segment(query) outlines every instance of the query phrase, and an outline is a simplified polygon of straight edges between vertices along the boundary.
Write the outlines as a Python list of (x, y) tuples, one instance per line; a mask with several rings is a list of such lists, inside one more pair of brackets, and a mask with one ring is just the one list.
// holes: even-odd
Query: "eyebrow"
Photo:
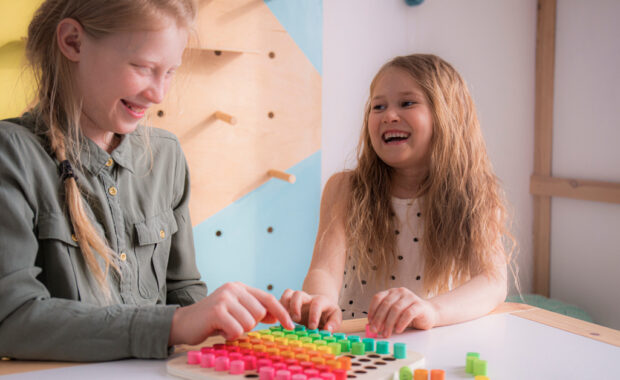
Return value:
[[(408, 91), (404, 91), (397, 94), (400, 96), (406, 96), (410, 95), (417, 96), (423, 96), (422, 94), (418, 92)], [(387, 96), (383, 95), (376, 95), (371, 98), (371, 100), (380, 99), (380, 98), (384, 98)]]

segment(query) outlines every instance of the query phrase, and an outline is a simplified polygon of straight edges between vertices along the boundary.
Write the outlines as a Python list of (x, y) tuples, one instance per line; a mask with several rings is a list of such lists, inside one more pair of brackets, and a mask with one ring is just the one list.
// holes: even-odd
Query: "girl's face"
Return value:
[(99, 145), (109, 143), (114, 134), (126, 134), (134, 131), (150, 106), (162, 102), (174, 73), (181, 63), (182, 55), (188, 36), (187, 31), (176, 26), (175, 22), (169, 21), (163, 29), (151, 31), (131, 31), (115, 33), (97, 40), (83, 34), (80, 43), (79, 59), (76, 63), (76, 81), (79, 93), (83, 98), (81, 125), (84, 134)]
[(404, 70), (397, 68), (388, 68), (378, 79), (371, 95), (370, 112), (368, 120), (368, 129), (372, 146), (379, 157), (389, 166), (400, 169), (427, 170), (430, 153), (430, 144), (433, 133), (433, 121), (430, 106), (422, 89), (412, 77)]

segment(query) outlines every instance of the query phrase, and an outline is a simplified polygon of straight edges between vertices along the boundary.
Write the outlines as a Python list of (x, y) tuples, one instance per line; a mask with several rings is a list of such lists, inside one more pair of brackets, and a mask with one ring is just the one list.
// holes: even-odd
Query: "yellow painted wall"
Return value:
[(0, 0), (0, 46), (0, 119), (19, 115), (31, 100), (32, 90), (32, 75), (25, 68), (24, 48), (28, 25), (41, 0)]

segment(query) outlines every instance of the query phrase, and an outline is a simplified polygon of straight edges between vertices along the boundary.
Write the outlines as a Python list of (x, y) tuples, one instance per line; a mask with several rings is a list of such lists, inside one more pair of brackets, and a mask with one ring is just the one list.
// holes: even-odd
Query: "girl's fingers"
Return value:
[(280, 303), (282, 304), (285, 309), (291, 311), (290, 306), (291, 297), (294, 292), (292, 289), (286, 289), (283, 293), (280, 299)]
[(300, 322), (302, 316), (301, 313), (302, 305), (307, 302), (311, 300), (311, 297), (306, 293), (302, 291), (297, 291), (292, 294), (289, 307), (288, 309), (294, 321)]
[(242, 325), (229, 313), (225, 313), (218, 316), (217, 331), (227, 340), (233, 340), (241, 336), (244, 332)]
[(328, 315), (328, 316), (324, 325), (324, 329), (329, 331), (332, 332), (334, 331), (341, 325), (342, 321), (342, 313), (339, 307), (333, 307), (331, 311)]
[(383, 327), (383, 337), (391, 337), (392, 333), (397, 322), (401, 317), (413, 304), (413, 300), (408, 297), (402, 297), (392, 304), (389, 309), (386, 318), (385, 323)]
[(266, 311), (258, 301), (248, 294), (247, 296), (243, 296), (239, 298), (239, 302), (231, 302), (227, 307), (230, 316), (236, 320), (243, 330), (243, 332), (248, 331), (255, 327), (257, 323), (265, 317)]
[(388, 291), (383, 291), (379, 292), (372, 298), (371, 303), (369, 307), (368, 314), (368, 319), (371, 324), (374, 319), (376, 311), (378, 307), (386, 296), (388, 295)]
[(374, 315), (372, 319), (372, 325), (376, 331), (380, 332), (385, 330), (384, 328), (388, 314), (393, 304), (399, 300), (400, 296), (395, 292), (389, 291), (387, 295), (383, 298), (374, 311)]
[(255, 288), (250, 287), (246, 287), (249, 293), (253, 295), (265, 308), (268, 314), (276, 318), (285, 328), (290, 330), (294, 330), (294, 324), (288, 312), (278, 300), (274, 296), (263, 291)]
[(396, 323), (394, 330), (394, 332), (399, 334), (403, 332), (408, 326), (410, 326), (413, 321), (420, 313), (419, 304), (415, 303), (410, 306), (402, 313), (401, 313), (400, 317)]
[(310, 303), (310, 307), (308, 313), (308, 329), (315, 329), (319, 327), (320, 320), (324, 310), (327, 306), (325, 300), (321, 297), (314, 297)]

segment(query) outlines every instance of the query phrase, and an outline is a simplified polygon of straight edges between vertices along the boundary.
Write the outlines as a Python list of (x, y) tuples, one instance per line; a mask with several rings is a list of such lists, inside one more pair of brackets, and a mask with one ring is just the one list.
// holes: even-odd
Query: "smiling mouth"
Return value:
[(137, 114), (141, 114), (145, 112), (146, 108), (142, 107), (139, 106), (133, 103), (131, 103), (123, 99), (121, 99), (121, 102), (129, 109)]
[(411, 133), (401, 132), (385, 132), (382, 136), (382, 138), (385, 143), (398, 142), (406, 140), (410, 137)]

